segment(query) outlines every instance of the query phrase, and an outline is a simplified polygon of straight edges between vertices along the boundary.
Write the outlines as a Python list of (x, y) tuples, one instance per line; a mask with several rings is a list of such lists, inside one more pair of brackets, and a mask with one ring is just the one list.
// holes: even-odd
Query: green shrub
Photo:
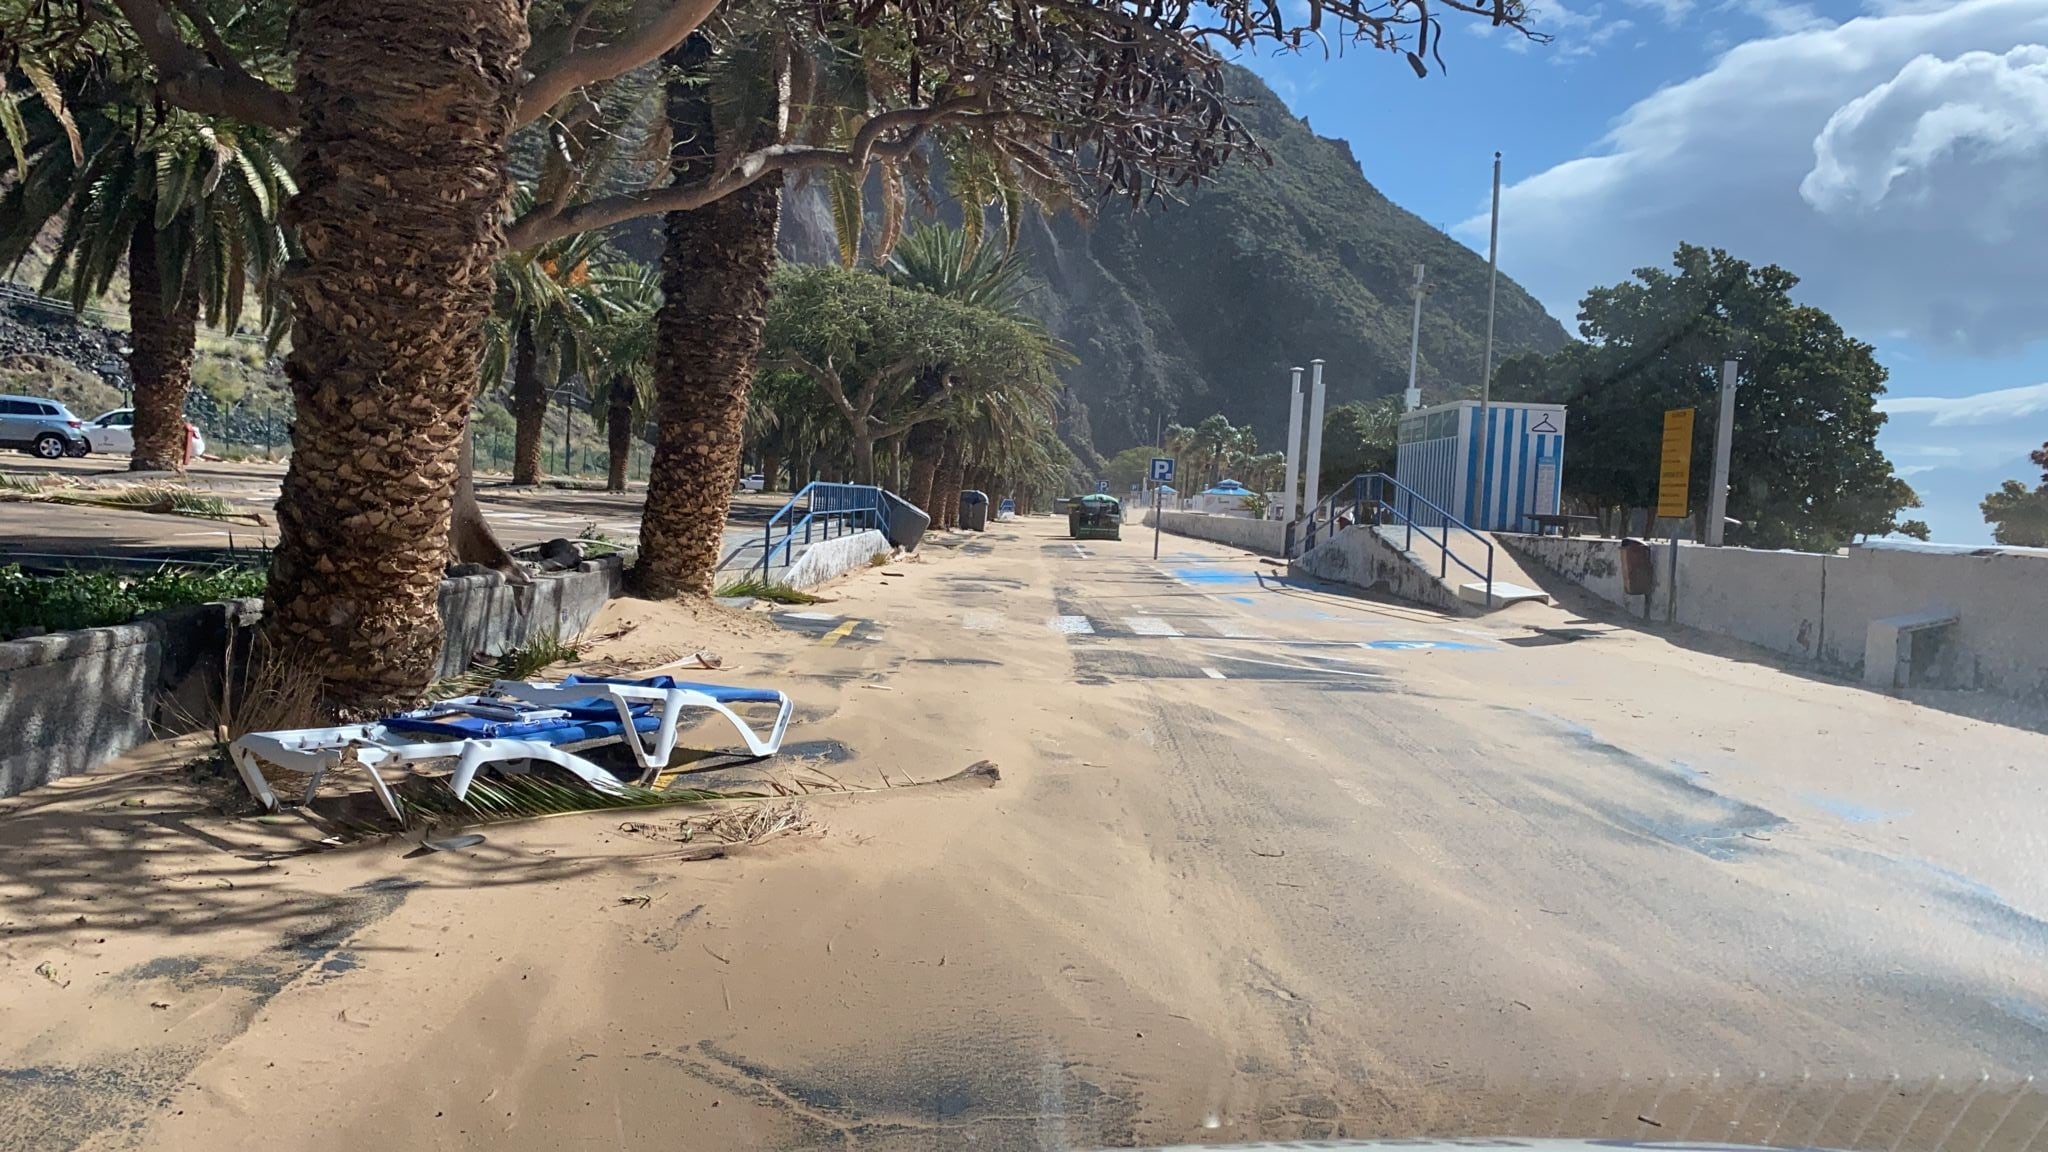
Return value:
[(152, 612), (172, 607), (263, 595), (266, 575), (262, 570), (238, 568), (205, 570), (166, 568), (142, 575), (95, 571), (72, 571), (49, 577), (30, 575), (15, 565), (0, 567), (0, 636), (8, 636), (34, 626), (51, 632), (120, 624)]

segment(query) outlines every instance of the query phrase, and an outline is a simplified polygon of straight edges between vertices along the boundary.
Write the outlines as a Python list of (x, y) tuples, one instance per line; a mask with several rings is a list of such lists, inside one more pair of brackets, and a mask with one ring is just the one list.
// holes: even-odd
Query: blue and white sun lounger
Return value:
[[(301, 803), (310, 802), (329, 768), (343, 763), (361, 766), (385, 808), (394, 818), (403, 819), (380, 768), (451, 760), (456, 763), (450, 786), (462, 798), (478, 771), (487, 764), (522, 773), (535, 762), (555, 764), (605, 792), (619, 789), (616, 776), (577, 753), (615, 743), (625, 743), (641, 768), (640, 783), (650, 784), (674, 754), (678, 723), (686, 710), (706, 709), (724, 716), (737, 728), (748, 755), (765, 758), (779, 750), (791, 713), (791, 701), (778, 690), (679, 681), (667, 676), (636, 679), (569, 677), (560, 682), (495, 681), (487, 692), (445, 701), (367, 724), (249, 734), (231, 743), (229, 754), (249, 791), (272, 812), (281, 806), (259, 767), (264, 761), (311, 777)], [(771, 731), (764, 738), (734, 710), (733, 705), (775, 705), (777, 714)]]

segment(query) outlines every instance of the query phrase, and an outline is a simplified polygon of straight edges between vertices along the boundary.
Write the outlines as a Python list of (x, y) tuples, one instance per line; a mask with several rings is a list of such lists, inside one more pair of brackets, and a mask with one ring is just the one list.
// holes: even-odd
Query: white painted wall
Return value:
[[(1922, 668), (1931, 683), (1992, 691), (2016, 698), (2048, 702), (2048, 556), (1988, 551), (1966, 554), (1855, 547), (1833, 555), (1710, 547), (1682, 542), (1678, 555), (1676, 622), (1851, 673), (1861, 672), (1870, 625), (1880, 619), (1938, 609), (1954, 611), (1960, 623), (1933, 663)], [(1537, 569), (1546, 570), (1635, 615), (1642, 614), (1642, 597), (1622, 595), (1619, 540), (1500, 534), (1502, 542)], [(1657, 588), (1650, 605), (1651, 619), (1667, 620), (1672, 589), (1668, 542), (1653, 542)]]
[[(1273, 557), (1281, 557), (1285, 539), (1285, 525), (1276, 520), (1261, 520), (1238, 516), (1214, 515), (1196, 512), (1162, 511), (1160, 526), (1165, 532), (1208, 540)], [(1151, 526), (1153, 511), (1146, 509), (1144, 524)]]

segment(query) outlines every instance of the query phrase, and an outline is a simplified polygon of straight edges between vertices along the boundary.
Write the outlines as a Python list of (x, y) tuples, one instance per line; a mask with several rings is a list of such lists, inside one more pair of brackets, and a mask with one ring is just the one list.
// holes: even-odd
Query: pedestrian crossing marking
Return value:
[(1184, 634), (1159, 617), (1129, 617), (1124, 622), (1129, 630), (1138, 636), (1176, 637)]
[(1220, 680), (1226, 678), (1224, 674), (1219, 670), (1213, 667), (1205, 667), (1201, 670), (1207, 677)]
[(1050, 630), (1060, 634), (1073, 635), (1093, 634), (1096, 629), (1085, 615), (1061, 615), (1050, 618), (1047, 623)]

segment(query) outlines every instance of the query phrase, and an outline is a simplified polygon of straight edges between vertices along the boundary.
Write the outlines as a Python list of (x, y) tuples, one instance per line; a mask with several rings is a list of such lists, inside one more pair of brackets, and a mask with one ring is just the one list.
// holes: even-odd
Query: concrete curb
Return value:
[(808, 589), (869, 564), (875, 557), (893, 555), (894, 549), (882, 531), (870, 529), (840, 537), (817, 542), (807, 547), (797, 560), (777, 582), (793, 589)]

